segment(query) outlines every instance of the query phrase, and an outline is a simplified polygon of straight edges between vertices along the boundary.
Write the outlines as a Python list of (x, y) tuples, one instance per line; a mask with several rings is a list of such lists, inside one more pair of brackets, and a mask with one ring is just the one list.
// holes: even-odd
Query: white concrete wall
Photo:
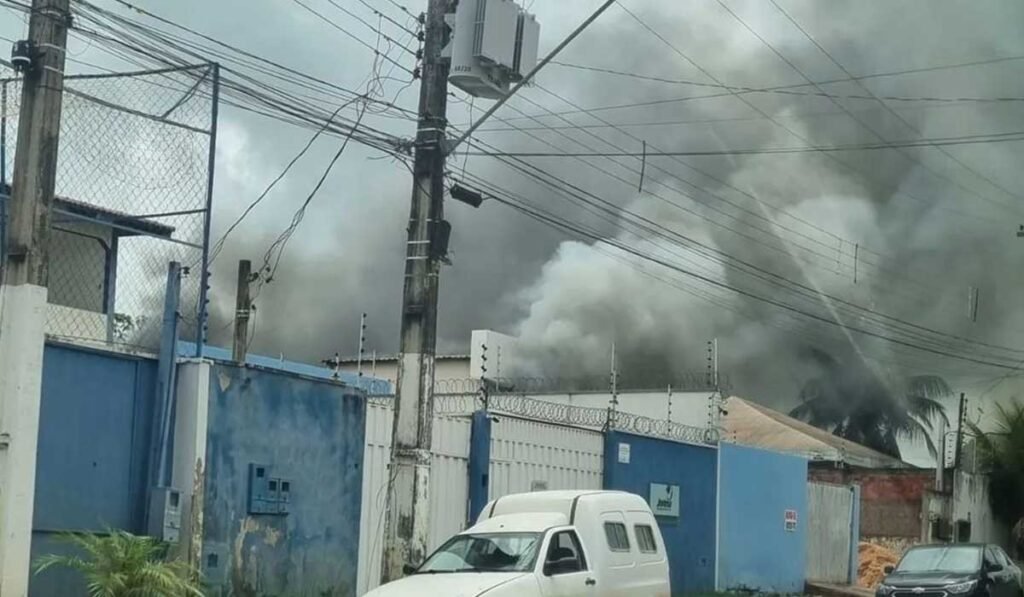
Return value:
[[(465, 380), (471, 378), (468, 358), (462, 359), (439, 359), (435, 361), (435, 381), (454, 380)], [(377, 362), (374, 377), (386, 380), (393, 384), (397, 384), (397, 362), (393, 361)], [(344, 363), (338, 370), (349, 373), (356, 374), (358, 369), (356, 363)], [(372, 364), (368, 359), (363, 365), (363, 374), (367, 377), (371, 376)]]
[[(512, 373), (517, 357), (518, 338), (489, 330), (474, 330), (471, 335), (469, 372), (473, 378), (478, 378), (482, 375), (483, 358), (486, 354), (487, 377), (491, 378), (514, 377)], [(482, 346), (487, 346), (486, 352)]]
[(0, 284), (0, 304), (4, 316), (0, 318), (0, 595), (18, 597), (27, 595), (30, 573), (30, 560), (41, 398), (47, 288), (30, 284), (13, 286)]
[(995, 519), (989, 504), (988, 477), (958, 471), (954, 475), (953, 487), (952, 520), (954, 524), (961, 520), (971, 522), (971, 532), (970, 541), (975, 542), (989, 542), (1008, 547), (1009, 537), (1009, 530), (1006, 526)]
[(203, 524), (203, 505), (206, 469), (206, 455), (211, 366), (209, 362), (191, 361), (178, 364), (174, 438), (174, 449), (171, 485), (181, 491), (182, 501), (181, 505), (182, 521), (178, 555), (198, 568), (201, 564), (200, 557), (202, 550)]
[[(704, 428), (714, 424), (713, 413), (709, 408), (711, 397), (711, 392), (672, 393), (671, 402), (671, 416), (669, 416), (669, 396), (666, 392), (624, 392), (619, 394), (619, 411), (658, 420), (668, 420), (675, 423)], [(565, 393), (563, 394), (531, 394), (527, 396), (538, 400), (580, 407), (604, 409), (608, 408), (611, 398), (611, 393)]]

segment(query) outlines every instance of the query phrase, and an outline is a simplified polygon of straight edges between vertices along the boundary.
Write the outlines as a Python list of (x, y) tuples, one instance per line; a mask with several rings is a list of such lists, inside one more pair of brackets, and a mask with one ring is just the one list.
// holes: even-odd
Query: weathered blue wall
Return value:
[[(680, 515), (677, 520), (659, 517), (658, 521), (664, 538), (670, 563), (673, 595), (714, 590), (715, 584), (715, 533), (717, 453), (716, 449), (616, 432), (606, 434), (604, 480), (606, 489), (625, 490), (649, 499), (651, 483), (678, 485), (680, 489)], [(626, 464), (619, 462), (619, 443), (630, 444), (630, 462)]]
[[(32, 549), (33, 559), (43, 554), (66, 551), (67, 547), (58, 540), (58, 533), (69, 531), (101, 531), (109, 527), (138, 533), (142, 531), (146, 494), (147, 462), (156, 370), (156, 361), (118, 354), (49, 343), (44, 350), (44, 359)], [(32, 578), (30, 592), (33, 596), (71, 595), (84, 594), (84, 588), (78, 575), (55, 570)]]
[[(807, 489), (807, 461), (800, 457), (723, 443), (720, 447), (719, 528), (719, 588), (723, 590), (748, 590), (770, 593), (801, 593), (804, 589), (806, 561)], [(795, 510), (799, 519), (795, 531), (785, 530), (785, 510)]]
[[(215, 364), (210, 388), (202, 571), (217, 594), (241, 596), (287, 595), (340, 597), (354, 595), (356, 588), (366, 407), (364, 398), (340, 384), (257, 368)], [(249, 466), (254, 463), (271, 466), (272, 475), (291, 482), (290, 512), (286, 515), (248, 515)]]
[(469, 462), (468, 466), (469, 474), (469, 515), (468, 526), (472, 526), (489, 500), (489, 475), (491, 456), (492, 422), (490, 415), (485, 411), (475, 411), (472, 420)]

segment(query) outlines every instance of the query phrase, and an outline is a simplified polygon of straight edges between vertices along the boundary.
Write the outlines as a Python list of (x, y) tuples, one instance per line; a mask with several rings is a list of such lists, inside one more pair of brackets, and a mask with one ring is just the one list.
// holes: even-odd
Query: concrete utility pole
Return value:
[(430, 0), (426, 17), (418, 128), (415, 145), (414, 178), (409, 224), (395, 409), (382, 570), (382, 580), (386, 582), (402, 577), (405, 566), (421, 564), (426, 555), (429, 525), (429, 505), (435, 344), (440, 265), (445, 249), (443, 211), (447, 86), (450, 64), (440, 56), (449, 36), (445, 18), (451, 4), (450, 0)]
[(51, 205), (54, 196), (62, 102), (66, 40), (70, 23), (69, 0), (33, 0), (25, 67), (13, 179), (5, 273), (0, 290), (0, 595), (7, 597), (24, 597), (28, 591), (37, 445), (47, 302), (48, 250)]
[(236, 308), (234, 325), (233, 356), (233, 361), (244, 366), (248, 345), (248, 329), (251, 312), (250, 285), (252, 281), (251, 260), (239, 260), (236, 295)]

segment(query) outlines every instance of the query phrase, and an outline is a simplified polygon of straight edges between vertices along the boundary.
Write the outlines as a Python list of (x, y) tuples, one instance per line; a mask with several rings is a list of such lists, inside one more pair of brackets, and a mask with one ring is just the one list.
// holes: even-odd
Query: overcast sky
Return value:
[[(1024, 242), (1014, 232), (1024, 222), (1022, 142), (898, 150), (738, 157), (651, 158), (646, 165), (645, 194), (637, 193), (639, 160), (528, 159), (582, 189), (705, 245), (820, 291), (929, 328), (1002, 346), (1024, 346)], [(453, 266), (443, 270), (439, 338), (441, 352), (467, 352), (470, 329), (489, 328), (520, 335), (531, 349), (521, 368), (544, 375), (604, 374), (612, 341), (619, 345), (627, 374), (662, 376), (703, 367), (705, 341), (720, 338), (722, 369), (732, 374), (737, 393), (771, 404), (791, 407), (807, 371), (800, 347), (816, 345), (892, 381), (922, 372), (944, 375), (959, 390), (978, 392), (1007, 372), (865, 337), (711, 287), (541, 225), (493, 201), (476, 210), (451, 202)], [(1024, 97), (1024, 59), (996, 63), (830, 84), (821, 89), (836, 97), (763, 93), (669, 102), (663, 100), (716, 93), (714, 88), (639, 79), (555, 65), (497, 115), (527, 129), (554, 126), (563, 129), (484, 133), (481, 139), (506, 151), (641, 151), (642, 141), (667, 151), (859, 144), (1024, 131), (1024, 101), (873, 101), (867, 94), (896, 98)], [(558, 59), (562, 62), (665, 79), (746, 87), (769, 87), (1024, 56), (1024, 2), (931, 0), (817, 2), (810, 0), (622, 0), (657, 36), (615, 5)], [(397, 349), (402, 259), (410, 189), (408, 170), (371, 149), (352, 145), (335, 168), (288, 247), (276, 279), (260, 293), (254, 350), (306, 361), (355, 352), (360, 312), (368, 313), (370, 348), (387, 354)], [(289, 0), (138, 0), (138, 5), (216, 38), (351, 89), (359, 87), (370, 72), (372, 52)], [(214, 239), (309, 140), (309, 132), (227, 107), (222, 111), (216, 173)], [(319, 177), (340, 141), (324, 137), (232, 235), (213, 267), (215, 340), (233, 309), (234, 268), (238, 258), (260, 259)], [(779, 296), (771, 284), (656, 238), (639, 238), (487, 157), (457, 157), (449, 165), (456, 179), (463, 169), (612, 237), (762, 295)], [(542, 55), (600, 4), (597, 0), (526, 0), (542, 25)], [(303, 0), (372, 46), (377, 34), (324, 0)], [(70, 57), (114, 68), (127, 68), (99, 47), (74, 38)], [(426, 7), (422, 0), (365, 0), (388, 16), (414, 27), (398, 6), (417, 12)], [(412, 122), (368, 115), (366, 122), (404, 138), (415, 134)], [(20, 15), (0, 9), (0, 36), (13, 39), (25, 35)], [(830, 301), (786, 300), (850, 325)], [(453, 125), (470, 121), (469, 99), (459, 91), (448, 112)], [(638, 107), (526, 119), (536, 114), (639, 103)], [(378, 20), (361, 0), (334, 0), (375, 25)], [(969, 287), (980, 288), (979, 321), (966, 318)], [(997, 384), (985, 400), (1010, 395), (1020, 386), (1013, 379)], [(415, 109), (418, 84), (400, 93), (397, 104)], [(565, 129), (567, 125), (601, 126), (600, 119), (626, 128)], [(407, 85), (399, 80), (385, 80), (389, 98)], [(407, 33), (385, 21), (384, 32), (405, 41)], [(138, 19), (110, 0), (96, 3)], [(411, 68), (414, 57), (399, 51), (392, 55)], [(491, 103), (476, 99), (471, 114), (477, 115)], [(91, 68), (71, 62), (69, 72), (89, 72)], [(487, 128), (510, 127), (496, 119)]]

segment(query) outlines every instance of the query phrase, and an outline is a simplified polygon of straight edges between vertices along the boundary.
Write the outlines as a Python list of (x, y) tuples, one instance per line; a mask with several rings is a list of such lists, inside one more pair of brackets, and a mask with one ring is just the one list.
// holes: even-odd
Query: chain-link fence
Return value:
[[(178, 69), (66, 77), (50, 248), (48, 334), (53, 337), (106, 344), (127, 345), (151, 352), (159, 343), (169, 261), (179, 261), (188, 271), (181, 284), (179, 336), (198, 342), (205, 316), (204, 294), (210, 201), (215, 133), (217, 70), (209, 64)], [(5, 185), (10, 185), (17, 140), (22, 82), (13, 77), (2, 82), (2, 175)]]

